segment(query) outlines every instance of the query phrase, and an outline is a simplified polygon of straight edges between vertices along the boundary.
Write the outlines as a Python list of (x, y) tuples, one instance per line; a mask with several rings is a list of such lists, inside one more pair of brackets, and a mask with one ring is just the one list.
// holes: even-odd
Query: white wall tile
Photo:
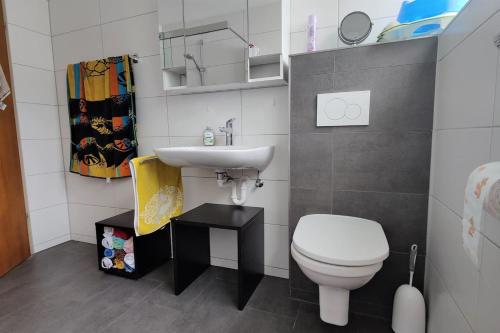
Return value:
[(101, 19), (102, 23), (113, 21), (143, 14), (151, 12), (157, 10), (157, 0), (143, 0), (139, 1), (135, 0), (100, 0)]
[(429, 250), (428, 255), (451, 294), (453, 298), (457, 303), (469, 322), (473, 320), (477, 304), (477, 296), (479, 280), (479, 274), (478, 270), (468, 256), (462, 246), (462, 227), (461, 218), (452, 212), (436, 200), (434, 199), (430, 201), (429, 214), (429, 225), (428, 229), (429, 237)]
[(98, 59), (103, 58), (103, 53), (100, 27), (92, 27), (90, 28), (76, 31), (60, 35), (54, 36), (52, 40), (54, 56), (54, 65), (56, 70), (66, 70), (68, 64), (73, 64), (78, 62)]
[(30, 225), (32, 238), (35, 248), (39, 244), (45, 243), (69, 234), (70, 233), (69, 226), (69, 222), (68, 209), (66, 204), (64, 204), (55, 206), (35, 211), (30, 214)]
[(289, 263), (289, 251), (288, 230), (288, 226), (282, 226), (266, 224), (264, 226), (264, 245), (265, 261), (265, 265), (284, 269), (288, 269)]
[(235, 230), (230, 230), (210, 228), (210, 253), (211, 257), (233, 260), (238, 260), (237, 243), (237, 234)]
[(270, 266), (264, 266), (264, 274), (270, 276), (272, 276), (285, 279), (289, 279), (289, 271), (284, 269), (272, 267)]
[(5, 0), (5, 13), (7, 18), (7, 22), (10, 23), (25, 27), (31, 30), (40, 32), (50, 36), (50, 29), (49, 12), (48, 1), (44, 0)]
[(97, 222), (116, 215), (118, 214), (115, 208), (86, 205), (76, 204), (69, 204), (70, 227), (72, 239), (76, 239), (95, 242), (96, 235), (95, 234), (95, 222)]
[(491, 161), (500, 161), (500, 128), (495, 128), (493, 129), (492, 138), (491, 157)]
[(35, 103), (51, 105), (57, 105), (56, 91), (55, 87), (54, 72), (15, 64), (12, 65), (13, 72), (15, 93), (17, 102)]
[(234, 260), (218, 258), (216, 257), (211, 257), (210, 260), (212, 266), (222, 267), (225, 268), (237, 270), (238, 268), (238, 262)]
[(26, 177), (26, 186), (29, 210), (31, 211), (66, 203), (66, 192), (64, 174), (63, 172), (35, 175)]
[(15, 25), (9, 24), (8, 27), (9, 42), (11, 54), (11, 59), (12, 63), (30, 66), (48, 70), (54, 70), (53, 62), (51, 36), (41, 34)]
[(49, 4), (50, 12), (50, 19), (52, 34), (55, 35), (88, 27), (97, 25), (100, 23), (99, 0), (87, 0), (83, 1), (79, 0), (50, 0)]
[(428, 279), (426, 280), (428, 312), (427, 325), (427, 333), (452, 333), (456, 332), (467, 333), (474, 333), (463, 316), (460, 310), (447, 290), (438, 273), (434, 268), (432, 264), (426, 266), (426, 272), (428, 275)]
[(498, 309), (500, 309), (500, 289), (498, 286), (500, 279), (500, 249), (492, 243), (485, 239), (483, 250), (479, 288), (477, 315), (476, 321), (474, 323), (473, 327), (476, 333), (492, 333), (498, 331), (499, 326)]
[(291, 32), (306, 31), (308, 19), (308, 16), (312, 14), (317, 16), (317, 27), (338, 26), (338, 0), (313, 0), (309, 1), (299, 0), (291, 0)]
[(55, 71), (56, 86), (57, 94), (58, 105), (67, 106), (68, 102), (67, 97), (67, 82), (66, 77), (67, 79), (67, 73), (66, 68), (64, 69)]
[(68, 107), (69, 106), (61, 105), (58, 108), (59, 117), (60, 131), (61, 138), (65, 139), (69, 139), (71, 136), (70, 123)]
[(123, 20), (113, 22), (102, 25), (102, 33), (104, 52), (104, 56), (117, 56), (125, 54), (130, 54), (137, 53), (142, 57), (160, 54), (159, 53), (158, 30), (158, 17), (156, 12), (142, 15)]
[(355, 11), (362, 11), (369, 15), (371, 19), (381, 18), (388, 17), (393, 17), (398, 15), (402, 4), (402, 0), (385, 0), (381, 1), (365, 0), (339, 0), (339, 22), (348, 14)]
[(138, 137), (138, 152), (139, 156), (150, 155), (154, 154), (154, 153), (153, 149), (158, 148), (170, 147), (169, 146), (170, 144), (169, 137)]
[(437, 88), (436, 107), (439, 111), (436, 117), (435, 129), (490, 126), (493, 116), (493, 104), (495, 93), (496, 71), (491, 69), (496, 67), (499, 50), (492, 45), (491, 39), (497, 32), (497, 28), (500, 23), (500, 14), (498, 14), (457, 47), (456, 49), (440, 62), (436, 84)]
[[(274, 155), (268, 167), (260, 174), (260, 178), (272, 180), (289, 180), (289, 142), (288, 135), (259, 135), (257, 136), (242, 136), (242, 144), (246, 146), (266, 146), (270, 145), (274, 146)], [(249, 175), (254, 178), (256, 176), (256, 172), (248, 172)]]
[(168, 136), (168, 122), (166, 101), (166, 97), (153, 97), (151, 98), (136, 98), (136, 105), (137, 127), (137, 137), (163, 136)]
[(62, 149), (60, 139), (51, 139), (47, 140), (21, 140), (24, 170), (26, 175), (31, 175), (44, 173), (59, 172), (64, 171)]
[(133, 65), (134, 79), (135, 79), (136, 95), (137, 98), (152, 97), (164, 96), (162, 77), (161, 69), (159, 71), (160, 65), (160, 56), (152, 56), (146, 57), (140, 59), (139, 63)]
[(209, 178), (183, 177), (184, 197), (184, 212), (192, 209), (204, 203), (231, 204), (230, 197), (230, 188), (220, 188), (217, 186), (215, 177)]
[(258, 6), (254, 4), (250, 1), (249, 6), (249, 23), (250, 34), (254, 34), (279, 30), (281, 29), (281, 22), (283, 18), (281, 16), (281, 1), (267, 2), (262, 5)]
[(212, 93), (192, 95), (168, 96), (167, 99), (169, 122), (169, 132), (171, 136), (201, 136), (207, 125), (214, 129), (224, 126), (226, 121), (231, 118), (236, 118), (234, 125), (234, 134), (241, 134), (241, 98), (239, 90), (232, 92)]
[[(317, 51), (321, 50), (325, 50), (337, 48), (339, 46), (338, 39), (338, 28), (335, 24), (335, 26), (325, 27), (317, 29), (316, 48)], [(303, 53), (307, 51), (307, 37), (305, 31), (301, 31), (299, 32), (292, 32), (290, 36), (290, 54), (299, 53)]]
[(70, 139), (62, 139), (62, 145), (63, 159), (64, 169), (65, 171), (69, 171), (70, 160), (71, 148), (71, 143)]
[(497, 1), (483, 0), (474, 0), (469, 2), (449, 26), (444, 33), (440, 35), (439, 39), (438, 54), (438, 59), (442, 59), (447, 54), (470, 34), (478, 28), (489, 17), (500, 9), (500, 5)]
[(127, 209), (134, 209), (134, 197), (132, 179), (130, 178), (126, 178), (122, 179), (116, 179), (112, 180), (111, 186), (114, 193), (113, 195), (114, 201), (113, 206), (115, 207)]
[(475, 168), (484, 163), (489, 161), (490, 149), (491, 129), (476, 129), (444, 130), (435, 131), (435, 144), (433, 148), (433, 181), (434, 179), (433, 190), (435, 196), (458, 214), (461, 215), (463, 210), (463, 202), (465, 186), (469, 175)]
[[(497, 78), (495, 90), (495, 94), (494, 113), (494, 126), (500, 126), (500, 80), (499, 82), (500, 76), (500, 66), (497, 66), (497, 73), (496, 78)], [(500, 51), (498, 54), (498, 62), (500, 65)]]
[(66, 178), (68, 193), (68, 202), (71, 203), (83, 204), (99, 206), (106, 206), (113, 207), (115, 202), (113, 187), (113, 182), (110, 184), (106, 183), (105, 179), (94, 178), (81, 176), (73, 173), (67, 173)]
[(254, 89), (242, 91), (242, 135), (273, 134), (289, 134), (289, 108), (288, 87), (278, 87), (276, 88)]
[[(289, 191), (289, 185), (288, 181), (276, 181), (266, 180), (262, 188), (256, 188), (253, 186), (254, 182), (249, 180), (250, 189), (247, 201), (245, 205), (251, 206), (264, 207), (265, 223), (288, 226), (288, 213)], [(228, 188), (225, 193), (229, 201), (230, 191)]]
[(17, 102), (16, 107), (17, 117), (19, 129), (19, 134), (21, 139), (55, 139), (60, 138), (59, 119), (57, 106), (23, 103)]

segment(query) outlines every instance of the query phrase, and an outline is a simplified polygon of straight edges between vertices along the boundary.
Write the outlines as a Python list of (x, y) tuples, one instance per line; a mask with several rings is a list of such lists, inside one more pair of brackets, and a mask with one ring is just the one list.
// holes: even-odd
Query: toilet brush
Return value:
[(425, 333), (426, 320), (425, 315), (425, 304), (423, 296), (419, 290), (413, 286), (413, 279), (417, 254), (417, 245), (413, 244), (411, 247), (409, 269), (410, 267), (410, 277), (409, 284), (405, 284), (399, 287), (396, 292), (393, 305), (392, 328), (395, 333)]

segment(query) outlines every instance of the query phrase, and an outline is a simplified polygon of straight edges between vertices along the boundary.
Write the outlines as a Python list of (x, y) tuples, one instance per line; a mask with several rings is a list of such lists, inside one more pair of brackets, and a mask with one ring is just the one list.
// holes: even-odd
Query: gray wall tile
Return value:
[[(298, 220), (301, 216), (314, 213), (331, 213), (358, 216), (379, 221), (383, 226), (392, 250), (381, 271), (364, 287), (353, 292), (351, 299), (352, 311), (390, 318), (393, 294), (399, 285), (407, 282), (408, 262), (408, 244), (417, 242), (422, 254), (425, 249), (428, 192), (435, 79), (436, 38), (429, 38), (410, 41), (336, 50), (292, 57), (290, 90), (291, 94), (290, 136), (291, 186), (289, 226), (291, 240)], [(316, 127), (316, 97), (318, 93), (348, 91), (371, 90), (371, 106), (370, 125), (361, 127)], [(312, 301), (317, 301), (318, 286), (308, 280), (291, 257), (290, 262), (290, 289), (292, 296)], [(424, 271), (422, 255), (419, 265), (416, 282), (421, 288)]]
[(425, 253), (426, 245), (426, 237), (428, 196), (424, 194), (413, 194), (370, 192), (342, 191), (337, 191), (333, 194), (334, 198), (333, 214), (355, 216), (372, 220), (379, 222), (382, 226), (388, 240), (390, 250), (398, 252), (408, 252), (410, 245), (416, 243), (420, 249), (419, 253)]
[(318, 74), (332, 73), (334, 70), (334, 59), (335, 55), (331, 52), (318, 52), (304, 55), (300, 55), (291, 57), (291, 66), (290, 75), (292, 80), (301, 78), (307, 76)]
[(337, 127), (332, 128), (333, 131), (348, 131), (357, 130), (366, 131), (389, 130), (432, 130), (433, 124), (435, 63), (421, 64), (343, 72), (334, 74), (334, 87), (333, 92), (371, 90), (370, 113), (370, 126), (356, 126), (355, 128)]
[(293, 116), (290, 120), (291, 131), (295, 133), (328, 133), (332, 130), (327, 127), (316, 127), (316, 116), (317, 94), (333, 92), (333, 88), (334, 84), (333, 79), (333, 74), (322, 74), (306, 76), (298, 79), (296, 83), (291, 86), (291, 92), (290, 103)]
[(437, 37), (432, 37), (414, 40), (400, 42), (388, 43), (350, 48), (334, 51), (335, 72), (358, 70), (367, 68), (386, 67), (422, 63), (431, 63), (436, 62), (437, 54)]
[[(294, 230), (301, 216), (313, 214), (332, 214), (332, 192), (330, 188), (325, 190), (312, 189), (314, 190), (296, 188), (292, 187), (290, 195), (290, 206), (289, 227)], [(289, 235), (293, 237), (293, 234)]]
[(316, 190), (330, 190), (332, 186), (332, 143), (330, 138), (330, 134), (315, 134), (306, 133), (302, 134), (295, 134), (290, 136), (290, 157), (292, 161), (298, 161), (291, 164), (290, 174), (291, 176), (290, 183), (291, 187)]
[(334, 174), (334, 190), (350, 190), (388, 192), (417, 193), (428, 193), (430, 166), (431, 138), (431, 132), (346, 132), (333, 135)]

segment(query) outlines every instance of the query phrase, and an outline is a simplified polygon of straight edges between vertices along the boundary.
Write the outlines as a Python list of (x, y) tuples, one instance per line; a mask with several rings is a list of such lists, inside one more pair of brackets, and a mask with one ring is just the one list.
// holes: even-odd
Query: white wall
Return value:
[(426, 290), (429, 312), (428, 332), (433, 333), (462, 332), (491, 333), (500, 331), (500, 223), (489, 220), (482, 226), (481, 239), (480, 266), (476, 268), (463, 250), (461, 237), (462, 227), (461, 223), (464, 190), (469, 173), (482, 163), (500, 160), (500, 113), (499, 50), (493, 45), (493, 39), (500, 31), (500, 2), (487, 0), (473, 0), (439, 38), (434, 128), (430, 203), (429, 208)]
[[(60, 119), (62, 126), (65, 170), (68, 170), (70, 144), (65, 81), (65, 69), (67, 64), (92, 59), (137, 52), (142, 57), (134, 69), (136, 84), (138, 136), (140, 155), (151, 154), (154, 147), (201, 144), (201, 135), (206, 125), (216, 128), (224, 125), (227, 118), (236, 117), (235, 129), (236, 143), (249, 144), (275, 144), (277, 148), (273, 163), (262, 175), (266, 185), (249, 196), (248, 205), (265, 207), (265, 261), (267, 274), (288, 277), (288, 131), (289, 125), (288, 102), (288, 91), (286, 87), (180, 96), (166, 96), (162, 89), (159, 50), (156, 0), (141, 1), (105, 0), (50, 0), (50, 10)], [(109, 185), (102, 180), (66, 173), (72, 239), (90, 242), (95, 242), (94, 222), (133, 208), (133, 199), (130, 179), (115, 180)], [(185, 211), (205, 202), (229, 203), (230, 190), (217, 188), (213, 173), (206, 170), (184, 169)], [(236, 233), (213, 230), (211, 234), (213, 264), (231, 267), (236, 266)], [(217, 144), (224, 144), (224, 136), (217, 136)]]
[(317, 16), (317, 50), (330, 49), (345, 46), (342, 41), (338, 38), (338, 27), (344, 17), (348, 14), (354, 11), (363, 11), (369, 15), (374, 24), (371, 34), (362, 44), (371, 43), (376, 42), (377, 38), (380, 33), (387, 25), (395, 20), (399, 12), (401, 6), (402, 0), (291, 0), (291, 19), (290, 54), (305, 52), (307, 44), (306, 31), (308, 17), (311, 13)]
[(69, 240), (69, 222), (62, 154), (61, 138), (57, 105), (48, 4), (47, 0), (5, 0), (9, 46), (13, 72), (13, 80), (24, 182), (27, 201), (32, 252), (37, 252), (65, 241)]
[[(49, 0), (57, 91), (66, 176), (67, 191), (72, 239), (95, 243), (94, 222), (133, 208), (130, 179), (115, 180), (110, 185), (101, 180), (82, 177), (68, 172), (70, 137), (67, 113), (65, 70), (67, 64), (127, 53), (138, 53), (142, 59), (134, 68), (137, 95), (139, 154), (150, 154), (154, 147), (201, 144), (201, 132), (207, 125), (216, 128), (223, 125), (231, 117), (237, 117), (235, 128), (236, 142), (244, 144), (276, 144), (277, 150), (272, 164), (262, 175), (266, 183), (263, 189), (251, 194), (247, 204), (265, 207), (265, 243), (266, 273), (288, 277), (288, 130), (289, 126), (288, 91), (286, 87), (167, 97), (163, 91), (159, 56), (157, 0), (138, 1), (128, 0)], [(373, 6), (371, 1), (331, 0), (300, 1), (293, 0), (291, 5), (292, 11), (292, 49), (296, 52), (300, 51), (305, 39), (305, 20), (309, 13), (318, 13), (320, 28), (327, 31), (335, 30), (334, 41), (337, 46), (336, 26), (341, 15), (362, 8), (374, 19), (383, 18), (387, 20), (397, 15), (400, 0), (383, 1), (388, 6)], [(229, 191), (217, 188), (212, 173), (205, 170), (184, 170), (185, 208), (190, 209), (203, 202), (229, 203)], [(234, 233), (214, 230), (212, 234), (212, 263), (235, 268), (236, 260), (236, 238)], [(329, 38), (320, 35), (319, 48), (331, 48)], [(223, 136), (218, 136), (218, 143), (223, 145)]]

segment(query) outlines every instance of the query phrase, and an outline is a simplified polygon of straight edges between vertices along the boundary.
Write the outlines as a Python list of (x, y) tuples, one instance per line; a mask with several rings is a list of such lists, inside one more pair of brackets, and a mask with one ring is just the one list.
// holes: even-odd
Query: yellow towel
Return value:
[(130, 165), (134, 189), (135, 207), (135, 216), (134, 223), (135, 231), (137, 236), (148, 234), (160, 229), (164, 226), (169, 223), (171, 218), (181, 214), (183, 206), (183, 192), (181, 172), (180, 168), (172, 167), (163, 163), (153, 156), (145, 156), (132, 159)]

